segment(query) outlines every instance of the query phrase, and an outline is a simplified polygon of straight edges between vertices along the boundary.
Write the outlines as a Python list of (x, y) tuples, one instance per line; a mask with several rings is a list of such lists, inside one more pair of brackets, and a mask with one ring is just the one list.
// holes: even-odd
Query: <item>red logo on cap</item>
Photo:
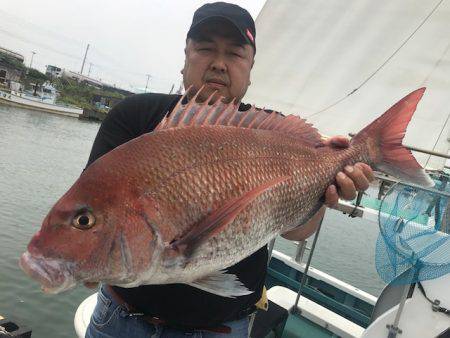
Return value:
[(254, 42), (254, 38), (250, 31), (249, 30), (248, 28), (246, 31), (246, 34), (251, 41), (253, 44)]

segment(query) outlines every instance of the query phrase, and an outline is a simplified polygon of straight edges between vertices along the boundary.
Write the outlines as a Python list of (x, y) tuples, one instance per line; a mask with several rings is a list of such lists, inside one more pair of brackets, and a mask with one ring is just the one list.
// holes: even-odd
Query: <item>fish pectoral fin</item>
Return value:
[(250, 294), (254, 291), (249, 290), (234, 274), (230, 274), (223, 270), (222, 270), (192, 282), (186, 284), (210, 293), (224, 297), (233, 298)]
[(226, 228), (236, 217), (242, 210), (263, 193), (278, 184), (287, 180), (292, 176), (283, 176), (269, 181), (262, 184), (240, 196), (229, 201), (201, 221), (182, 237), (173, 241), (169, 245), (170, 249), (187, 257), (191, 256), (195, 249), (206, 240), (216, 235)]

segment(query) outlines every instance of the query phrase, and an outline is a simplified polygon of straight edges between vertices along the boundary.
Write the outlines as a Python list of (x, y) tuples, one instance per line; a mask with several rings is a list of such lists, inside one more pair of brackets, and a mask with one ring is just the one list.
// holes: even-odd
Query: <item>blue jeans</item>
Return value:
[(232, 329), (230, 334), (217, 333), (206, 331), (191, 331), (187, 332), (159, 325), (150, 324), (144, 320), (139, 316), (132, 315), (124, 308), (115, 302), (114, 300), (103, 287), (98, 291), (97, 304), (95, 308), (86, 332), (86, 338), (138, 338), (142, 337), (149, 338), (179, 338), (183, 337), (198, 338), (248, 338), (248, 333), (249, 321), (248, 317), (235, 321), (222, 323)]

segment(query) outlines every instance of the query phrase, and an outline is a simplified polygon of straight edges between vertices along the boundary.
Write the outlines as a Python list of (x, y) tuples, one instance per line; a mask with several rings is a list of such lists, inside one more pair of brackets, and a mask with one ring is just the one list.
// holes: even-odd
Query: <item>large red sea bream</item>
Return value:
[(195, 97), (185, 104), (180, 101), (154, 132), (140, 136), (116, 148), (93, 163), (54, 206), (44, 220), (40, 231), (33, 237), (20, 261), (23, 270), (42, 284), (44, 291), (54, 293), (69, 289), (79, 282), (101, 282), (126, 287), (150, 284), (185, 283), (222, 296), (233, 297), (251, 292), (233, 275), (227, 274), (224, 269), (247, 257), (276, 236), (305, 222), (322, 206), (325, 189), (334, 182), (336, 174), (347, 165), (362, 162), (407, 180), (429, 187), (433, 183), (408, 150), (401, 145), (406, 128), (425, 89), (421, 88), (409, 94), (354, 137), (346, 150), (316, 145), (321, 141), (320, 133), (297, 116), (283, 116), (254, 108), (240, 113), (236, 104), (197, 102)]

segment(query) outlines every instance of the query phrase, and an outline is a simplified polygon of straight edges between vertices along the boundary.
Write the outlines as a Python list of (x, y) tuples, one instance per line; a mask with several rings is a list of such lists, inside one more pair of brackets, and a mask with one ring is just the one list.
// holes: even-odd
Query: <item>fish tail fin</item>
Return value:
[(370, 163), (374, 168), (385, 172), (406, 181), (412, 182), (427, 187), (432, 187), (434, 183), (409, 150), (402, 145), (402, 142), (408, 125), (416, 108), (418, 103), (424, 94), (425, 88), (420, 88), (407, 95), (388, 110), (381, 116), (362, 130), (352, 139), (351, 143), (355, 145), (363, 143), (369, 157)]

